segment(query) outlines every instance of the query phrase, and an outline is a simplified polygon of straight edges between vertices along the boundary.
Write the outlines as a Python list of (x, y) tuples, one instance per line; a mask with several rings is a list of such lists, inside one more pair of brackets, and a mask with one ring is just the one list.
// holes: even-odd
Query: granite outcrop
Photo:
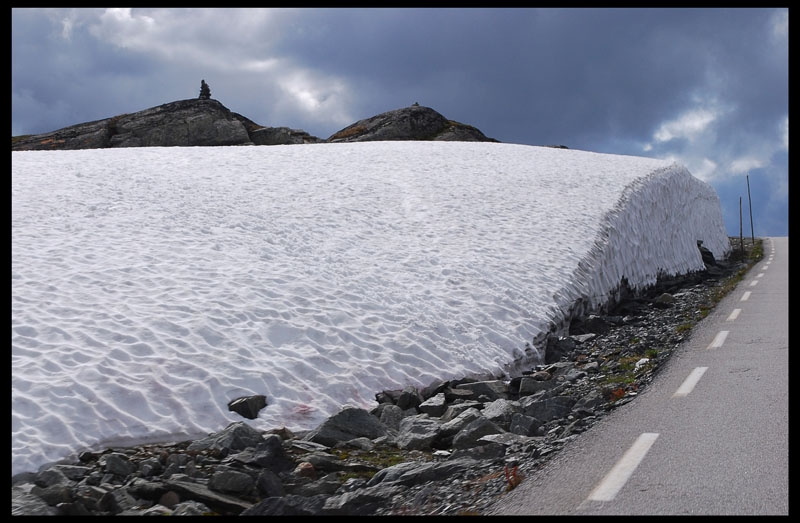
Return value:
[(70, 126), (48, 133), (12, 137), (12, 151), (93, 149), (127, 147), (222, 146), (253, 145), (278, 145), (393, 140), (498, 141), (487, 137), (475, 127), (448, 120), (433, 109), (416, 105), (387, 112), (355, 123), (339, 131), (326, 140), (313, 136), (301, 129), (262, 126), (239, 114), (231, 111), (215, 99), (201, 97), (168, 103), (137, 112)]
[(496, 142), (499, 140), (487, 137), (475, 127), (446, 119), (443, 115), (428, 107), (413, 104), (412, 106), (385, 112), (369, 118), (361, 120), (333, 134), (326, 141), (330, 143), (372, 141), (397, 141), (397, 140)]
[(214, 99), (189, 99), (164, 104), (138, 112), (71, 126), (48, 133), (12, 138), (12, 150), (61, 150), (129, 147), (210, 146), (241, 145), (250, 142), (249, 131), (257, 126), (250, 121), (232, 112)]

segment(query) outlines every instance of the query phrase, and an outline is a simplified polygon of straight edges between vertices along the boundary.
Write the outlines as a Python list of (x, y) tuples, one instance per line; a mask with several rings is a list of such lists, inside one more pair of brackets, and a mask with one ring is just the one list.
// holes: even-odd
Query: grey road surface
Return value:
[(688, 340), (677, 349), (647, 389), (633, 401), (618, 408), (568, 444), (540, 470), (535, 471), (485, 513), (508, 515), (789, 515), (788, 322), (788, 237), (764, 238), (764, 259), (747, 272), (745, 277), (692, 332)]

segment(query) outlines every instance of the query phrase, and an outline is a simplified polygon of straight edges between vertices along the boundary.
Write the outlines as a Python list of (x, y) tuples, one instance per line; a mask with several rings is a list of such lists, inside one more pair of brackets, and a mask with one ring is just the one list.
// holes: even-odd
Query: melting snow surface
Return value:
[(605, 304), (624, 278), (637, 289), (654, 283), (659, 273), (676, 274), (704, 269), (696, 243), (699, 238), (718, 257), (728, 252), (728, 241), (716, 192), (681, 166), (661, 160), (512, 144), (448, 142), (372, 142), (364, 143), (245, 147), (147, 148), (12, 152), (12, 475), (67, 457), (85, 448), (150, 441), (176, 441), (213, 433), (242, 418), (227, 409), (227, 402), (242, 395), (266, 394), (268, 405), (250, 425), (265, 430), (282, 426), (297, 430), (314, 428), (346, 403), (371, 409), (376, 392), (467, 376), (504, 376), (520, 365), (538, 361), (537, 345), (554, 325), (562, 325), (579, 302), (590, 308)]

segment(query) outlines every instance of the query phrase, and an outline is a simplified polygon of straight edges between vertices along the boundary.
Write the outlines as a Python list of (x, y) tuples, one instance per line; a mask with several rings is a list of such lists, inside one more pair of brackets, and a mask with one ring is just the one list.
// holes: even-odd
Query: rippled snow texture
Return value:
[(701, 239), (718, 257), (729, 248), (716, 192), (680, 166), (660, 160), (510, 144), (442, 142), (373, 142), (259, 147), (140, 148), (107, 150), (12, 152), (12, 475), (102, 444), (180, 439), (214, 432), (242, 418), (226, 409), (228, 400), (247, 394), (266, 394), (269, 405), (251, 425), (257, 428), (311, 429), (345, 404), (373, 408), (375, 392), (470, 375), (502, 375), (517, 360), (536, 357), (524, 347), (560, 322), (579, 298), (592, 305), (602, 304), (625, 276), (633, 286), (649, 286), (660, 272), (681, 273), (704, 268), (695, 240)]

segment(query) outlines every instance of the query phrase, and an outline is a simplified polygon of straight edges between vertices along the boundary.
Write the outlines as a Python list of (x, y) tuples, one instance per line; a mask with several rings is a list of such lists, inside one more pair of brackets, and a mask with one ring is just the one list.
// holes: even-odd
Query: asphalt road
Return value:
[(707, 317), (695, 327), (687, 341), (675, 351), (648, 388), (633, 401), (615, 410), (568, 444), (540, 470), (533, 473), (488, 510), (486, 514), (519, 515), (789, 515), (788, 287), (789, 257), (788, 237), (764, 238), (764, 259), (748, 271), (743, 281), (718, 304)]

